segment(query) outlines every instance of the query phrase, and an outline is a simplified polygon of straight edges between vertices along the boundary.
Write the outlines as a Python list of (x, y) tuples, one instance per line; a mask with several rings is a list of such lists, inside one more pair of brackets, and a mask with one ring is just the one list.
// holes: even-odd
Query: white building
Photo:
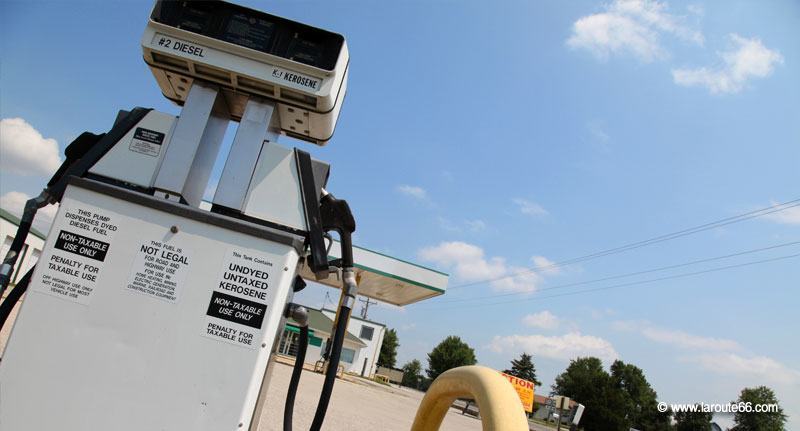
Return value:
[[(351, 316), (343, 344), (340, 365), (344, 367), (345, 372), (361, 375), (367, 377), (372, 376), (376, 371), (376, 365), (386, 328), (383, 324)], [(336, 313), (334, 310), (325, 309), (319, 310), (307, 307), (308, 311), (309, 341), (305, 362), (312, 365), (321, 359), (326, 342), (330, 337), (330, 333)], [(278, 353), (290, 356), (295, 356), (297, 351), (297, 342), (299, 335), (299, 327), (291, 318), (287, 322), (280, 340)]]
[[(19, 279), (37, 262), (43, 248), (46, 236), (32, 227), (18, 258), (14, 270), (10, 284), (16, 284)], [(5, 210), (0, 209), (0, 262), (4, 259), (12, 243), (18, 227), (20, 219)]]
[[(322, 358), (322, 353), (326, 342), (331, 336), (330, 332), (333, 326), (333, 320), (321, 311), (307, 307), (308, 313), (309, 340), (305, 360), (307, 364), (313, 365)], [(343, 344), (340, 364), (346, 372), (352, 372), (355, 359), (362, 349), (367, 348), (366, 344), (347, 331)], [(279, 343), (278, 354), (296, 357), (300, 328), (294, 320), (288, 319)]]
[[(352, 335), (356, 337), (365, 344), (365, 347), (357, 351), (353, 352), (353, 359), (346, 371), (368, 377), (373, 375), (376, 371), (376, 366), (386, 329), (386, 325), (371, 321), (352, 315), (349, 322), (347, 330)], [(324, 308), (320, 311), (331, 319), (335, 318), (336, 311)], [(344, 348), (342, 352), (342, 358), (346, 357)]]

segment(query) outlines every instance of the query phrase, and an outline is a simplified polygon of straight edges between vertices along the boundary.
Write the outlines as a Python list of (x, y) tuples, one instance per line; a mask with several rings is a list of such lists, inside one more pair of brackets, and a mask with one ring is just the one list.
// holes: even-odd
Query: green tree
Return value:
[(428, 368), (426, 372), (431, 381), (442, 373), (452, 368), (467, 365), (473, 365), (477, 362), (474, 351), (469, 345), (464, 342), (457, 336), (448, 336), (428, 354)]
[(783, 411), (776, 396), (772, 390), (765, 386), (760, 386), (753, 388), (746, 388), (742, 390), (736, 403), (750, 403), (754, 411), (756, 405), (773, 404), (777, 405), (777, 411), (773, 412), (736, 412), (734, 415), (735, 431), (783, 431), (785, 428), (786, 416)]
[(627, 364), (617, 359), (611, 366), (611, 376), (610, 380), (613, 388), (620, 391), (624, 400), (624, 413), (630, 423), (630, 427), (637, 429), (657, 431), (666, 431), (672, 429), (670, 412), (659, 412), (657, 408), (658, 403), (656, 391), (650, 385), (641, 369), (631, 364)]
[(377, 364), (378, 365), (383, 367), (394, 368), (396, 361), (397, 350), (399, 343), (396, 331), (393, 329), (388, 329), (385, 334), (382, 343)]
[(580, 424), (582, 428), (592, 430), (617, 431), (626, 431), (632, 426), (626, 416), (625, 407), (625, 398), (621, 390), (617, 388), (612, 384), (610, 375), (603, 369), (601, 360), (594, 357), (584, 357), (572, 360), (566, 370), (560, 375), (556, 377), (552, 390), (554, 394), (566, 396), (584, 405), (585, 409)]
[(504, 371), (504, 373), (523, 379), (533, 382), (535, 385), (540, 386), (541, 382), (537, 380), (535, 367), (532, 361), (532, 356), (523, 352), (518, 359), (513, 359), (511, 362), (512, 368)]
[(415, 359), (403, 365), (403, 376), (401, 384), (404, 386), (418, 389), (421, 387), (423, 379), (422, 372), (422, 366), (419, 360)]
[(713, 417), (713, 413), (695, 412), (679, 411), (675, 413), (676, 427), (676, 431), (711, 431), (711, 421)]

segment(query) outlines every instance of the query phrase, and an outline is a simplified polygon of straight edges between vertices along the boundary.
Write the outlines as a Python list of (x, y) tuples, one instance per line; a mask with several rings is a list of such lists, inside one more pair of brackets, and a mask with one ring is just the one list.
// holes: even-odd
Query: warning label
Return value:
[(59, 218), (54, 223), (53, 232), (58, 232), (52, 249), (42, 257), (42, 264), (46, 264), (42, 273), (40, 283), (35, 283), (38, 291), (82, 304), (88, 305), (110, 248), (110, 241), (118, 226), (114, 219), (117, 215), (106, 212), (102, 213), (84, 208), (65, 208)]
[(102, 237), (111, 238), (118, 228), (118, 224), (112, 219), (112, 215), (107, 212), (99, 213), (91, 210), (78, 208), (80, 209), (65, 209), (63, 220), (64, 227), (68, 227), (85, 231)]
[(273, 264), (268, 258), (245, 250), (233, 249), (227, 253), (219, 278), (216, 282), (216, 289), (212, 293), (207, 310), (203, 335), (233, 344), (251, 348), (255, 348), (261, 337), (263, 324), (267, 310), (267, 305), (271, 299), (271, 291), (270, 286), (272, 282)]
[(160, 132), (139, 127), (135, 129), (133, 138), (129, 146), (131, 151), (150, 156), (157, 157), (160, 153), (165, 136), (165, 134)]
[(267, 306), (265, 305), (217, 292), (213, 292), (210, 304), (207, 311), (207, 315), (254, 328), (259, 329), (261, 326)]
[(106, 254), (110, 243), (94, 240), (90, 238), (63, 230), (61, 230), (58, 236), (55, 244), (55, 248), (90, 258), (101, 262), (105, 260)]
[(137, 253), (134, 260), (128, 283), (127, 289), (174, 303), (179, 300), (180, 288), (188, 273), (188, 268), (190, 261), (187, 252), (182, 248), (173, 244), (151, 240), (139, 244)]

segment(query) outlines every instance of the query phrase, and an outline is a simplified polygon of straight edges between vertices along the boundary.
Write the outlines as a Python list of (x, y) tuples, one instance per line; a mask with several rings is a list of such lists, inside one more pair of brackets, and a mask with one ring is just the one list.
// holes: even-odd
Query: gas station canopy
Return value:
[[(395, 305), (402, 306), (444, 294), (447, 286), (448, 276), (447, 274), (360, 247), (353, 246), (355, 269), (359, 287), (357, 292), (361, 295)], [(320, 283), (330, 287), (340, 288), (341, 282), (334, 272), (326, 280), (316, 280), (313, 273), (304, 263), (300, 269), (299, 273), (304, 279)], [(341, 256), (339, 241), (334, 241), (329, 254), (331, 259), (335, 259)]]

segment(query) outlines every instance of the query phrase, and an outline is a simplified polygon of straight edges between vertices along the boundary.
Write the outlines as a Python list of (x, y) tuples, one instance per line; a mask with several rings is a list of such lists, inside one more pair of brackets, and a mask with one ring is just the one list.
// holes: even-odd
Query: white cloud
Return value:
[[(793, 224), (800, 225), (800, 206), (793, 206), (780, 211), (773, 212), (764, 216), (764, 218), (772, 221), (784, 224)], [(777, 203), (773, 202), (773, 206), (777, 206)]]
[(412, 323), (405, 324), (400, 327), (401, 330), (404, 331), (410, 331), (414, 330), (417, 326), (417, 324), (412, 322)]
[(525, 215), (534, 216), (543, 216), (549, 214), (543, 207), (536, 203), (522, 198), (513, 198), (513, 203), (517, 205), (521, 213)]
[(542, 277), (528, 268), (522, 267), (510, 266), (506, 272), (505, 277), (501, 279), (495, 280), (490, 283), (492, 288), (498, 291), (514, 293), (530, 293), (534, 292), (542, 281)]
[(25, 202), (31, 198), (29, 196), (20, 192), (12, 191), (0, 196), (0, 207), (19, 217), (20, 217), (24, 209)]
[(659, 343), (665, 344), (684, 349), (715, 351), (721, 351), (740, 350), (741, 346), (735, 341), (728, 339), (700, 336), (691, 334), (681, 331), (655, 327), (646, 322), (632, 321), (618, 321), (611, 324), (615, 329), (623, 331), (636, 332), (640, 334), (646, 338)]
[(692, 4), (687, 6), (687, 10), (692, 14), (697, 16), (701, 16), (701, 17), (705, 15), (705, 10), (703, 5), (697, 4)]
[[(0, 207), (19, 217), (22, 215), (26, 201), (32, 198), (22, 192), (12, 191), (0, 196)], [(33, 227), (45, 234), (47, 234), (57, 212), (58, 205), (48, 205), (38, 210), (37, 214), (34, 220)]]
[(747, 39), (736, 34), (730, 34), (732, 48), (719, 54), (722, 58), (723, 64), (715, 68), (704, 67), (692, 69), (685, 68), (672, 70), (673, 79), (676, 84), (684, 86), (704, 86), (713, 94), (724, 93), (735, 93), (741, 91), (750, 79), (765, 78), (772, 73), (776, 65), (783, 63), (783, 57), (778, 51), (767, 49), (758, 38)]
[(468, 229), (474, 232), (478, 232), (482, 231), (486, 229), (487, 225), (483, 220), (467, 220), (465, 223)]
[(793, 385), (800, 383), (800, 371), (792, 369), (771, 358), (763, 356), (746, 357), (732, 353), (719, 353), (715, 354), (704, 354), (687, 360), (700, 364), (704, 368), (715, 373), (747, 379), (755, 379), (754, 384), (763, 381), (769, 381), (775, 383)]
[(461, 228), (454, 223), (450, 220), (442, 216), (438, 216), (437, 221), (440, 227), (444, 230), (451, 232), (461, 232)]
[(605, 7), (603, 12), (582, 17), (573, 24), (572, 34), (566, 44), (573, 49), (586, 49), (600, 59), (607, 59), (610, 55), (626, 53), (632, 54), (642, 61), (647, 62), (666, 57), (667, 53), (659, 41), (662, 35), (670, 35), (701, 46), (705, 42), (702, 33), (687, 26), (684, 17), (669, 14), (667, 2), (644, 0), (617, 0)]
[(544, 357), (554, 359), (569, 360), (577, 357), (594, 356), (606, 361), (612, 361), (618, 358), (618, 354), (610, 342), (599, 337), (583, 335), (578, 332), (571, 332), (561, 336), (523, 335), (495, 336), (489, 346), (494, 351), (498, 353), (512, 352), (510, 353), (526, 352), (536, 357)]
[(616, 330), (621, 331), (636, 331), (641, 323), (636, 321), (616, 321), (612, 323), (612, 327)]
[(436, 246), (424, 248), (418, 253), (421, 259), (454, 269), (454, 275), (465, 281), (475, 281), (504, 275), (506, 268), (503, 258), (492, 258), (487, 260), (484, 255), (484, 251), (478, 246), (462, 242), (443, 242)]
[(532, 256), (531, 260), (535, 267), (537, 272), (548, 275), (558, 275), (561, 271), (560, 267), (556, 266), (557, 264), (551, 260), (543, 256), (537, 256)]
[(587, 122), (587, 127), (592, 137), (597, 141), (601, 143), (607, 143), (610, 139), (610, 137), (603, 127), (603, 123), (596, 120)]
[(426, 190), (422, 188), (417, 186), (405, 185), (400, 185), (396, 187), (396, 191), (404, 195), (420, 200), (427, 200), (427, 194)]
[(733, 340), (698, 336), (684, 332), (650, 327), (646, 327), (641, 329), (641, 334), (647, 338), (654, 341), (682, 348), (691, 349), (716, 350), (736, 350), (740, 348), (739, 344)]
[(648, 62), (665, 55), (657, 40), (657, 34), (651, 30), (628, 17), (607, 13), (601, 13), (580, 18), (573, 25), (573, 34), (566, 43), (573, 48), (582, 48), (588, 50), (598, 58), (605, 60), (613, 53), (628, 51), (634, 54), (643, 61)]
[(458, 241), (453, 242), (443, 242), (437, 245), (421, 249), (418, 254), (421, 260), (435, 263), (442, 267), (450, 269), (456, 278), (464, 282), (479, 282), (488, 280), (493, 289), (498, 291), (527, 293), (535, 291), (542, 280), (541, 276), (528, 268), (508, 265), (503, 257), (486, 257), (483, 249), (475, 245)]
[(34, 128), (22, 118), (7, 118), (0, 120), (0, 167), (5, 172), (21, 175), (30, 175), (47, 176), (51, 175), (57, 170), (61, 163), (60, 151), (57, 142), (53, 139), (46, 139)]
[(463, 222), (463, 226), (439, 215), (437, 221), (440, 227), (444, 230), (451, 232), (462, 232), (465, 230), (475, 233), (486, 230), (487, 226), (486, 222), (478, 219), (474, 220), (466, 220)]
[(610, 308), (607, 308), (603, 310), (591, 308), (590, 307), (588, 311), (591, 318), (599, 320), (616, 314), (616, 311)]
[(543, 329), (556, 329), (561, 323), (560, 319), (548, 310), (545, 310), (540, 312), (524, 316), (521, 322), (527, 326)]

